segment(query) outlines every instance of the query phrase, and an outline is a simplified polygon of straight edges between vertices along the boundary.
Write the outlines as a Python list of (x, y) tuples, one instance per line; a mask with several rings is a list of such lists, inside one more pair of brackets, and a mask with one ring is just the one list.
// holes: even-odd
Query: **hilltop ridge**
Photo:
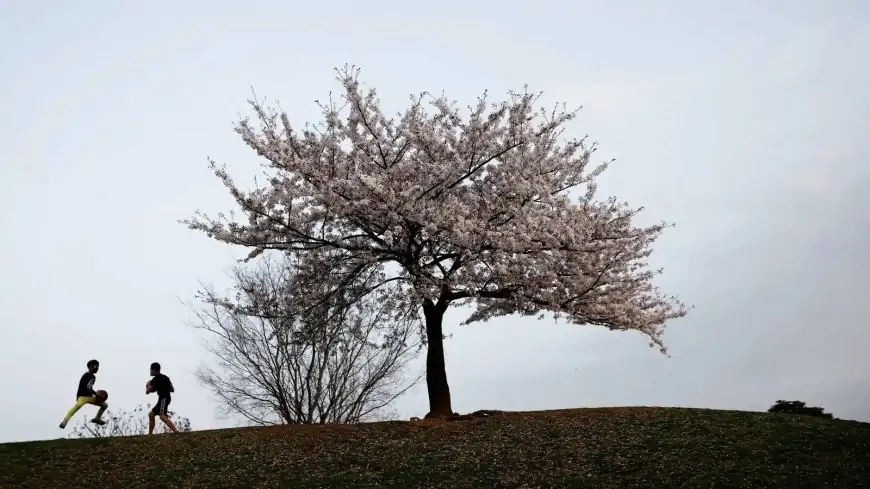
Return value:
[(501, 413), (487, 418), (453, 422), (423, 421), (407, 422), (397, 421), (355, 425), (287, 426), (203, 431), (177, 435), (13, 443), (0, 445), (0, 488), (51, 488), (90, 487), (134, 489), (141, 488), (203, 488), (314, 487), (455, 488), (711, 488), (782, 487), (797, 488), (858, 488), (870, 479), (870, 423), (774, 414), (677, 408), (632, 407)]

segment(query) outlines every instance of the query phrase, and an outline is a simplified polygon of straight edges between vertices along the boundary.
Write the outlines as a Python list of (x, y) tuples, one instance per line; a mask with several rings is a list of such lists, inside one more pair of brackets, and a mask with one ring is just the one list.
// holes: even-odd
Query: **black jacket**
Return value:
[(96, 394), (93, 388), (96, 378), (95, 374), (88, 371), (82, 375), (78, 387), (76, 397), (92, 397), (96, 395)]

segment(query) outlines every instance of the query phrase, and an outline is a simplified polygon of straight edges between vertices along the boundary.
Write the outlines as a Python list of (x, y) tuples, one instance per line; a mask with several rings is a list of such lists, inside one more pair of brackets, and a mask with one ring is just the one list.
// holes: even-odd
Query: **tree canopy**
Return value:
[(655, 240), (669, 224), (638, 226), (632, 220), (641, 210), (611, 197), (596, 201), (596, 179), (610, 164), (589, 165), (596, 145), (564, 135), (564, 125), (576, 117), (578, 110), (536, 108), (540, 93), (510, 92), (504, 101), (491, 103), (486, 92), (463, 114), (454, 101), (425, 93), (412, 97), (410, 107), (393, 118), (384, 114), (375, 90), (362, 87), (355, 68), (338, 69), (338, 80), (343, 88), (341, 99), (320, 103), (324, 120), (297, 130), (286, 113), (251, 100), (257, 123), (243, 118), (235, 128), (246, 144), (264, 159), (266, 184), (247, 191), (237, 186), (225, 168), (211, 161), (211, 166), (244, 213), (244, 218), (199, 213), (184, 223), (220, 241), (249, 248), (251, 258), (271, 248), (306, 253), (323, 249), (341, 253), (361, 274), (373, 268), (384, 273), (384, 280), (403, 285), (397, 307), (423, 306), (428, 343), (427, 368), (431, 412), (449, 415), (450, 403), (443, 358), (443, 314), (450, 305), (473, 302), (477, 307), (466, 323), (509, 314), (538, 315), (548, 311), (577, 325), (598, 325), (614, 330), (640, 331), (665, 353), (662, 335), (666, 321), (686, 315), (687, 307), (675, 297), (663, 295), (652, 282), (658, 271), (649, 269), (647, 260)]

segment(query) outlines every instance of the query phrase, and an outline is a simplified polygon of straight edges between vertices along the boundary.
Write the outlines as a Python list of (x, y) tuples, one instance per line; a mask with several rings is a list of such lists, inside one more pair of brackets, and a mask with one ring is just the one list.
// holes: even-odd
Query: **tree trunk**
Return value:
[(447, 303), (442, 301), (435, 303), (427, 299), (423, 304), (423, 308), (428, 346), (426, 360), (426, 378), (430, 409), (426, 417), (444, 415), (449, 416), (453, 414), (449, 387), (447, 380), (443, 342), (444, 338), (442, 326), (444, 314), (447, 309)]

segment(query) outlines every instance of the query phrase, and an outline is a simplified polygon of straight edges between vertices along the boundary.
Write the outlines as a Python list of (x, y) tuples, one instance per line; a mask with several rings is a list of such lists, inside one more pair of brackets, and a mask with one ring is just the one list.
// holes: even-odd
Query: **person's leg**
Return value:
[(153, 434), (153, 432), (155, 428), (155, 409), (158, 407), (156, 406), (151, 410), (150, 410), (148, 414), (149, 418), (149, 426), (148, 433), (149, 435)]
[(76, 402), (74, 406), (70, 409), (59, 426), (61, 429), (65, 428), (70, 419), (86, 404), (89, 404), (97, 398), (84, 396), (85, 397), (78, 397)]
[(108, 404), (105, 402), (97, 403), (95, 397), (93, 404), (99, 406), (99, 409), (95, 417), (91, 421), (96, 424), (101, 425), (107, 424), (101, 419), (108, 407)]
[(177, 433), (178, 433), (178, 430), (171, 419), (167, 414), (162, 414), (164, 415), (160, 415), (160, 419), (169, 427), (172, 432)]
[(177, 429), (169, 416), (168, 405), (169, 407), (170, 400), (166, 398), (160, 398), (157, 403), (154, 410), (155, 414), (169, 427), (172, 432), (178, 433)]

